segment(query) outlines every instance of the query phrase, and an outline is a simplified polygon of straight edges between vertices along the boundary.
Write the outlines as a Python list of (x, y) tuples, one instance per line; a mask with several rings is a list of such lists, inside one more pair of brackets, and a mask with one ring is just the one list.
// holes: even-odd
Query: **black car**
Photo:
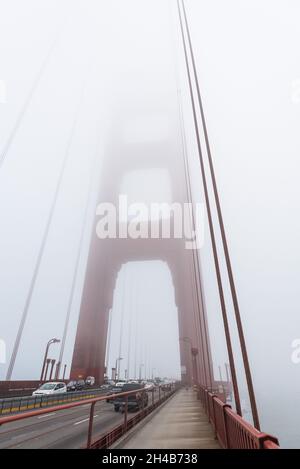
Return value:
[[(107, 392), (106, 393), (108, 396), (112, 394), (116, 394), (122, 392), (123, 386), (111, 386)], [(108, 398), (106, 401), (106, 402), (111, 403), (114, 401), (114, 398)]]
[[(122, 388), (122, 392), (127, 392), (137, 390), (137, 392), (132, 394), (128, 395), (127, 400), (128, 406), (128, 410), (136, 410), (134, 411), (140, 410), (148, 405), (148, 395), (146, 391), (140, 390), (145, 387), (143, 384), (135, 383), (127, 383)], [(117, 413), (120, 409), (120, 411), (124, 412), (126, 403), (126, 398), (122, 396), (115, 398), (113, 402), (114, 404), (114, 409)]]
[(84, 389), (85, 385), (85, 381), (83, 380), (72, 380), (74, 381), (70, 381), (67, 385), (67, 390), (68, 392), (73, 391), (80, 391)]

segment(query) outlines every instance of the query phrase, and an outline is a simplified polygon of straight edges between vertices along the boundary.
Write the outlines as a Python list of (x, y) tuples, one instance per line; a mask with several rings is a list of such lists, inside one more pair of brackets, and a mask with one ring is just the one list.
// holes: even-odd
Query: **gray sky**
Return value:
[[(0, 171), (0, 286), (1, 338), (6, 341), (9, 357), (24, 303), (62, 159), (84, 82), (84, 94), (66, 171), (16, 364), (13, 378), (37, 378), (44, 348), (49, 337), (61, 335), (94, 158), (100, 175), (108, 130), (117, 105), (134, 99), (142, 104), (177, 99), (176, 86), (180, 87), (195, 200), (203, 201), (187, 85), (174, 1), (161, 0), (76, 0), (1, 0), (0, 5), (0, 79), (6, 83), (7, 102), (0, 104), (0, 151), (4, 146), (41, 65), (56, 38), (56, 43), (32, 100)], [(300, 338), (299, 299), (300, 252), (299, 247), (299, 140), (300, 102), (299, 95), (300, 65), (297, 48), (300, 41), (299, 21), (300, 5), (296, 0), (188, 0), (187, 4), (224, 217), (263, 429), (279, 436), (284, 445), (299, 446), (300, 390), (300, 366), (291, 362), (292, 340)], [(129, 264), (119, 275), (118, 284), (126, 279), (128, 292), (140, 281), (149, 287), (141, 287), (132, 307), (143, 312), (142, 329), (148, 327), (147, 342), (152, 345), (156, 337), (158, 317), (161, 322), (161, 339), (167, 324), (171, 324), (170, 345), (165, 350), (166, 363), (158, 363), (164, 346), (159, 338), (148, 359), (161, 374), (176, 376), (179, 372), (177, 316), (169, 271), (163, 263)], [(201, 257), (216, 376), (218, 366), (227, 361), (207, 228), (206, 240)], [(64, 361), (70, 363), (98, 182), (94, 176), (83, 249)], [(110, 355), (111, 367), (119, 346), (117, 319), (121, 313), (121, 287), (116, 289), (113, 308), (112, 331), (117, 339), (112, 340)], [(129, 292), (124, 305), (124, 315), (131, 312)], [(150, 199), (137, 182), (134, 193)], [(7, 366), (0, 364), (0, 380), (4, 377)], [(145, 321), (152, 311), (151, 328)], [(243, 387), (243, 376), (238, 372)]]

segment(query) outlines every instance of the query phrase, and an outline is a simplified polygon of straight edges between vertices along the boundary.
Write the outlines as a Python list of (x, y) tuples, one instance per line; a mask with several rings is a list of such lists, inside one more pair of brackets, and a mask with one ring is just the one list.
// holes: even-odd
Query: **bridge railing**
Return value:
[(235, 412), (233, 410), (230, 405), (223, 402), (219, 399), (217, 395), (202, 387), (199, 387), (198, 394), (202, 404), (214, 429), (216, 435), (222, 447), (226, 449), (279, 449), (279, 444), (278, 439), (268, 434), (259, 431)]

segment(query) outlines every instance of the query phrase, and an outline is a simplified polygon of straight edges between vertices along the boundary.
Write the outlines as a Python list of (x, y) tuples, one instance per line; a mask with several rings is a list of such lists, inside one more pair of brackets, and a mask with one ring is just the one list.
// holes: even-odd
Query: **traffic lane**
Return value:
[[(47, 441), (47, 435), (40, 448), (55, 449), (74, 449), (81, 448), (86, 446), (89, 422), (88, 419), (86, 421), (76, 422), (71, 431), (64, 435), (59, 436), (56, 441)], [(95, 410), (95, 414), (93, 426), (93, 433), (92, 440), (93, 440), (108, 432), (124, 421), (124, 414), (119, 412), (115, 412), (113, 404), (107, 404), (111, 408), (105, 407), (103, 410), (101, 415)], [(159, 392), (154, 392), (154, 402), (158, 400), (159, 396)], [(134, 416), (135, 412), (131, 411), (128, 414), (128, 419)], [(149, 404), (152, 403), (151, 393), (149, 393)], [(29, 447), (33, 448), (35, 447), (31, 446)]]
[[(60, 428), (64, 428), (75, 421), (84, 419), (89, 417), (90, 409), (91, 404), (83, 404), (82, 406), (71, 409), (59, 410), (55, 412), (33, 417), (3, 425), (0, 429), (0, 448), (4, 448), (13, 442), (18, 443), (20, 439), (25, 441), (29, 438), (34, 438), (48, 431), (52, 431)], [(95, 411), (101, 410), (106, 406), (112, 407), (103, 401), (96, 404)]]
[[(86, 447), (89, 423), (87, 419), (86, 421), (76, 422), (68, 432), (68, 434), (63, 434), (55, 439), (48, 439), (46, 436), (40, 447), (48, 449), (77, 449)], [(93, 427), (93, 440), (110, 431), (116, 426), (120, 424), (124, 421), (124, 414), (114, 412), (113, 405), (110, 410), (108, 409), (103, 410), (102, 413), (95, 412)]]
[[(43, 419), (47, 419), (47, 422), (52, 420), (52, 418), (57, 419), (57, 416), (61, 417), (76, 414), (86, 413), (86, 409), (90, 409), (91, 404), (84, 404), (70, 409), (58, 410), (55, 413), (43, 414), (37, 417), (30, 417), (7, 424), (0, 426), (0, 442), (2, 441), (4, 433), (11, 432), (14, 430), (18, 430), (28, 426), (29, 427), (33, 425), (37, 425), (38, 424), (42, 426), (43, 422)], [(98, 406), (102, 404), (106, 404), (105, 400), (100, 402), (95, 405)], [(149, 393), (149, 400), (151, 403), (151, 393)], [(158, 396), (158, 392), (154, 394)]]
[[(0, 430), (0, 448), (78, 448), (85, 446), (86, 442), (89, 416), (90, 404), (84, 404), (77, 408), (64, 410), (35, 417), (5, 425)], [(95, 405), (94, 435), (102, 434), (108, 431), (123, 420), (123, 415), (115, 412), (113, 404), (108, 404), (103, 401)], [(158, 400), (159, 394), (157, 389), (154, 393), (154, 400)], [(152, 403), (151, 391), (149, 394), (149, 403)]]

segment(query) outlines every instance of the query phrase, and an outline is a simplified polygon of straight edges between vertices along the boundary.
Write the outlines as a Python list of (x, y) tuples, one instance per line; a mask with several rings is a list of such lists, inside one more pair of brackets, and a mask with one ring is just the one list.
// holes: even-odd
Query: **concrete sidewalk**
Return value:
[(220, 446), (215, 438), (213, 430), (203, 409), (194, 391), (184, 389), (177, 392), (158, 412), (154, 413), (153, 417), (144, 424), (142, 422), (138, 428), (122, 440), (115, 448), (122, 449), (205, 449), (218, 449)]

